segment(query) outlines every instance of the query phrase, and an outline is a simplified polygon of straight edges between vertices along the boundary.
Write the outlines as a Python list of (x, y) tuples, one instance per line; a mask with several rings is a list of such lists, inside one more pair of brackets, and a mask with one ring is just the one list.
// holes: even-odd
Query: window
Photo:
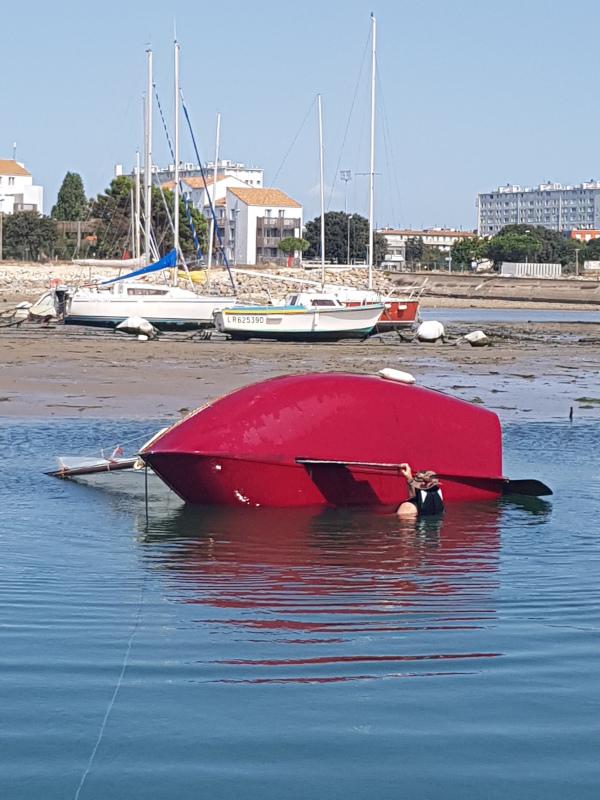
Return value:
[(14, 181), (15, 181), (14, 177), (9, 177), (8, 180), (8, 185), (10, 186), (14, 186)]
[(280, 209), (278, 212), (279, 219), (280, 218), (284, 218), (285, 213), (284, 210)]
[(270, 218), (272, 215), (272, 209), (265, 209), (264, 217)]
[(127, 295), (141, 296), (167, 295), (167, 290), (161, 289), (134, 287), (136, 288), (127, 288)]

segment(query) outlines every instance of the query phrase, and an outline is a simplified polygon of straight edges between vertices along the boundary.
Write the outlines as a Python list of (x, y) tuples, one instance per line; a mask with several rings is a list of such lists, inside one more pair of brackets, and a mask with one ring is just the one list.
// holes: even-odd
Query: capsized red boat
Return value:
[[(440, 392), (374, 376), (338, 373), (311, 373), (274, 378), (241, 388), (190, 414), (151, 441), (139, 452), (144, 461), (187, 503), (261, 507), (334, 506), (374, 506), (389, 510), (407, 499), (407, 487), (398, 465), (408, 461), (414, 470), (433, 469), (441, 478), (446, 503), (494, 499), (512, 489), (502, 474), (502, 446), (500, 421), (494, 413)], [(549, 494), (551, 490), (536, 481), (521, 481), (522, 494)]]

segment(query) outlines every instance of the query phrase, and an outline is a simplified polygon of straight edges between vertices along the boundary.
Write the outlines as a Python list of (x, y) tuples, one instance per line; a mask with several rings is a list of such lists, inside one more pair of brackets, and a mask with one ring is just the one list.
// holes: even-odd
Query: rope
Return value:
[(316, 101), (316, 95), (312, 101), (302, 121), (300, 126), (274, 175), (272, 185), (276, 185), (280, 173), (286, 161), (297, 141), (301, 133), (308, 118), (312, 111)]
[[(387, 170), (391, 177), (392, 189), (395, 190), (397, 203), (398, 203), (399, 216), (402, 216), (403, 210), (402, 198), (396, 166), (397, 161), (394, 150), (393, 139), (390, 135), (390, 129), (385, 97), (379, 65), (377, 62), (377, 71), (378, 91), (381, 98), (381, 105), (383, 121), (383, 136)], [(391, 197), (392, 213), (395, 223), (399, 225), (399, 217), (396, 217), (394, 202), (393, 192), (392, 190)]]
[[(179, 184), (180, 192), (184, 200), (187, 221), (191, 231), (195, 247), (198, 260), (202, 259), (202, 254), (196, 229), (189, 205), (188, 199), (184, 192), (183, 183), (180, 178)], [(172, 160), (175, 161), (175, 154), (160, 101), (156, 85), (154, 83), (154, 91), (159, 112)], [(159, 186), (171, 228), (174, 233), (174, 226), (166, 204), (161, 182), (159, 180)], [(189, 275), (188, 268), (182, 253), (181, 254), (185, 269), (191, 282)]]
[(140, 590), (140, 596), (136, 615), (132, 631), (128, 641), (120, 673), (112, 695), (103, 718), (97, 738), (82, 776), (74, 796), (74, 800), (79, 800), (82, 791), (88, 776), (91, 770), (98, 750), (105, 732), (109, 717), (120, 690), (127, 667), (134, 637), (138, 629), (140, 623), (144, 597), (147, 575), (145, 571)]
[(219, 244), (219, 248), (222, 254), (224, 261), (234, 292), (237, 292), (237, 286), (226, 255), (221, 235), (218, 228), (217, 219), (212, 199), (208, 190), (207, 185), (206, 174), (200, 157), (187, 107), (182, 97), (182, 106), (190, 133), (198, 165), (199, 165), (211, 213), (214, 223), (214, 228)]
[(327, 204), (327, 208), (330, 209), (334, 191), (339, 174), (339, 169), (353, 113), (357, 98), (365, 62), (366, 55), (370, 39), (370, 32), (366, 39), (361, 61), (359, 72), (355, 86), (354, 93), (346, 124), (333, 179), (331, 186), (331, 190)]

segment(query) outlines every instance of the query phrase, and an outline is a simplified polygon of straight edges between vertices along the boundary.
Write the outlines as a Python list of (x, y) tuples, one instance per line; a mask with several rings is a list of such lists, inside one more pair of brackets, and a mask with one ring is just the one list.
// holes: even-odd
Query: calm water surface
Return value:
[(29, 798), (228, 799), (457, 798), (596, 799), (600, 788), (600, 580), (600, 434), (597, 426), (533, 423), (505, 428), (506, 473), (543, 478), (556, 490), (550, 502), (503, 503), (448, 510), (443, 523), (401, 529), (395, 518), (368, 513), (186, 510), (151, 484), (149, 524), (144, 519), (143, 476), (102, 476), (108, 490), (42, 477), (55, 452), (85, 452), (153, 426), (55, 422), (1, 425), (0, 698), (0, 798)]
[(577, 310), (573, 311), (527, 309), (453, 308), (424, 308), (420, 313), (423, 320), (438, 320), (442, 322), (477, 322), (522, 323), (526, 322), (551, 323), (600, 323), (600, 312), (596, 311)]

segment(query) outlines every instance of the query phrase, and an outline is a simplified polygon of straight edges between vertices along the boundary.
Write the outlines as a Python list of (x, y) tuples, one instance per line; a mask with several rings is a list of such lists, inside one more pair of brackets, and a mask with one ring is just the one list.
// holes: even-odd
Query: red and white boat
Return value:
[(440, 475), (446, 503), (495, 499), (504, 493), (546, 494), (551, 492), (537, 481), (509, 482), (502, 476), (502, 447), (500, 421), (494, 413), (439, 392), (373, 376), (337, 373), (319, 373), (279, 377), (244, 387), (196, 411), (157, 436), (140, 451), (141, 458), (187, 503), (258, 507), (339, 506), (373, 506), (385, 509), (396, 507), (407, 498), (407, 487), (398, 465), (408, 461), (414, 470), (431, 469)]
[(351, 307), (368, 304), (383, 303), (384, 307), (376, 326), (376, 331), (381, 333), (402, 328), (411, 327), (419, 321), (419, 305), (423, 287), (416, 289), (408, 289), (404, 295), (392, 294), (385, 295), (377, 291), (365, 289), (346, 288), (340, 286), (335, 289), (336, 297), (345, 305)]

